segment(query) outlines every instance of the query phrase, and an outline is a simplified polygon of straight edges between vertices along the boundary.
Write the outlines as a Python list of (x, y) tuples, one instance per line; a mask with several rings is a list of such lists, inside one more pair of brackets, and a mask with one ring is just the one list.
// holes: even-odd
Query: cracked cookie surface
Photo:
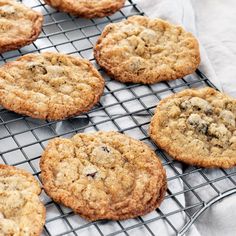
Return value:
[(46, 148), (40, 162), (41, 173), (41, 177), (45, 191), (53, 200), (73, 209), (77, 213), (83, 217), (90, 220), (107, 219), (117, 220), (131, 218), (146, 214), (159, 206), (164, 197), (166, 188), (166, 176), (164, 168), (154, 152), (145, 144), (122, 134), (115, 132), (96, 132), (98, 133), (78, 134), (70, 139), (57, 138), (51, 141)]
[(108, 16), (114, 13), (124, 6), (125, 0), (73, 0), (45, 0), (46, 3), (51, 6), (58, 9), (58, 10), (73, 14), (79, 16), (87, 18), (103, 17)]
[(64, 119), (87, 111), (93, 107), (98, 101), (103, 92), (104, 86), (104, 80), (96, 69), (91, 65), (89, 61), (71, 56), (57, 53), (43, 53), (41, 54), (29, 54), (19, 58), (17, 61), (7, 63), (0, 68), (0, 104), (4, 107), (15, 112), (36, 118), (54, 120)]
[(13, 0), (0, 0), (0, 54), (7, 51), (17, 49), (24, 46), (29, 44), (35, 40), (36, 40), (41, 31), (43, 21), (43, 17), (40, 13), (33, 10), (27, 7), (20, 3)]
[(46, 212), (44, 205), (40, 202), (39, 197), (40, 192), (41, 194), (41, 188), (39, 184), (30, 173), (10, 166), (0, 164), (0, 235), (9, 236), (35, 236), (40, 235), (43, 228), (45, 222)]
[(94, 54), (98, 64), (102, 67), (115, 79), (124, 82), (151, 84), (161, 81), (168, 80), (173, 80), (194, 72), (200, 63), (200, 56), (198, 42), (191, 33), (186, 32), (182, 27), (173, 25), (160, 19), (149, 19), (148, 17), (140, 16), (134, 16), (118, 23), (113, 23), (106, 26), (96, 45)]
[(150, 127), (150, 136), (157, 144), (174, 158), (189, 164), (205, 167), (216, 167), (229, 168), (236, 165), (236, 128), (235, 124), (236, 118), (236, 100), (211, 88), (202, 88), (204, 89), (194, 90), (188, 89), (162, 100), (157, 106), (154, 117), (152, 119)]

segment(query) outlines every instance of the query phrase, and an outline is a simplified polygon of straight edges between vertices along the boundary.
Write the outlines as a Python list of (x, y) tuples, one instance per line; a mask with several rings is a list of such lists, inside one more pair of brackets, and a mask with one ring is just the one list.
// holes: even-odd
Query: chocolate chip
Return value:
[(212, 115), (213, 114), (213, 110), (211, 109), (209, 109), (205, 111), (205, 114), (208, 115)]
[(202, 125), (197, 127), (198, 132), (200, 132), (204, 134), (206, 134), (208, 129), (208, 125), (204, 123), (205, 124), (200, 124)]
[(42, 65), (32, 65), (28, 68), (34, 73), (39, 73), (44, 75), (48, 73), (47, 72), (46, 68)]
[(198, 132), (205, 134), (206, 134), (208, 129), (208, 125), (205, 123), (196, 124), (190, 123), (190, 125), (194, 126)]
[(208, 123), (199, 116), (201, 115), (195, 114), (191, 114), (189, 118), (188, 119), (188, 123), (192, 126), (199, 132), (205, 134), (207, 133), (208, 129)]
[(97, 173), (97, 170), (96, 172), (87, 174), (86, 176), (89, 177), (95, 178), (95, 177)]
[(61, 65), (59, 66), (64, 65), (64, 62), (60, 59), (58, 59), (57, 63), (59, 64), (57, 65)]
[(109, 149), (105, 146), (103, 146), (102, 149), (104, 152), (110, 153)]

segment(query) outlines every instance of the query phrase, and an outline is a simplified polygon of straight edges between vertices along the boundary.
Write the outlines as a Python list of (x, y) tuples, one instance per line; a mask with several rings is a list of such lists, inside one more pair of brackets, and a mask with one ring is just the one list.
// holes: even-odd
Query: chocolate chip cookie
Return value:
[(43, 18), (42, 14), (33, 10), (14, 0), (0, 0), (0, 54), (7, 51), (17, 49), (30, 43), (37, 39), (41, 31), (42, 26)]
[(36, 236), (41, 234), (45, 220), (46, 211), (44, 205), (40, 201), (38, 196), (41, 192), (41, 188), (38, 182), (34, 178), (31, 174), (17, 168), (5, 165), (0, 165), (0, 235), (15, 236)]
[(91, 18), (108, 16), (114, 13), (120, 9), (124, 4), (126, 0), (88, 0), (45, 0), (46, 3), (55, 8), (61, 11), (73, 14), (74, 15), (87, 18)]
[(78, 134), (70, 139), (57, 138), (50, 141), (43, 154), (40, 163), (41, 173), (41, 177), (45, 191), (53, 200), (73, 209), (73, 211), (85, 218), (91, 220), (105, 219), (118, 220), (136, 217), (147, 213), (158, 207), (164, 198), (166, 187), (166, 174), (160, 161), (153, 151), (145, 144), (139, 141), (122, 134), (115, 132), (96, 132), (98, 133)]
[(195, 165), (205, 167), (216, 167), (229, 168), (236, 165), (236, 100), (211, 88), (202, 88), (204, 89), (194, 90), (188, 89), (162, 100), (158, 105), (150, 126), (150, 136), (155, 142), (175, 159), (179, 160), (191, 165)]
[(57, 120), (62, 119), (85, 112), (92, 108), (98, 101), (103, 92), (104, 86), (104, 80), (96, 69), (91, 65), (89, 61), (71, 56), (57, 53), (44, 53), (40, 54), (29, 54), (19, 58), (17, 61), (9, 62), (0, 68), (0, 104), (4, 107), (15, 112), (36, 118), (52, 120)]
[(200, 63), (200, 55), (198, 42), (192, 34), (185, 31), (182, 27), (173, 25), (160, 19), (150, 19), (144, 16), (134, 16), (118, 23), (113, 23), (106, 26), (96, 45), (94, 54), (98, 64), (102, 67), (115, 79), (124, 82), (151, 84), (161, 81), (168, 80), (173, 80), (194, 72)]

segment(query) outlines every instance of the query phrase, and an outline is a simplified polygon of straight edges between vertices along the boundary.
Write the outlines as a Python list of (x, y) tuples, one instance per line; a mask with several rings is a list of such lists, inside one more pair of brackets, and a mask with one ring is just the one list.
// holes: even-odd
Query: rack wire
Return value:
[[(145, 216), (130, 220), (113, 222), (107, 221), (88, 222), (76, 215), (69, 209), (55, 203), (42, 192), (41, 197), (47, 209), (47, 217), (43, 235), (52, 236), (58, 236), (67, 235), (71, 236), (80, 235), (158, 235), (184, 235), (198, 217), (210, 206), (219, 200), (236, 192), (236, 170), (225, 170), (221, 169), (215, 170), (216, 176), (212, 175), (212, 170), (185, 166), (172, 159), (151, 141), (148, 134), (148, 127), (156, 105), (162, 98), (187, 88), (197, 88), (206, 86), (215, 87), (198, 69), (195, 74), (170, 82), (163, 82), (153, 85), (129, 84), (123, 84), (111, 79), (99, 68), (93, 57), (93, 47), (104, 26), (112, 22), (116, 22), (133, 15), (144, 15), (136, 4), (129, 0), (121, 10), (111, 16), (100, 19), (81, 19), (55, 10), (38, 0), (22, 0), (24, 4), (43, 13), (45, 20), (42, 33), (37, 41), (20, 49), (0, 55), (0, 65), (27, 53), (49, 51), (57, 51), (89, 59), (101, 72), (106, 81), (105, 92), (98, 105), (88, 113), (66, 120), (58, 122), (43, 121), (19, 115), (4, 109), (0, 107), (0, 163), (11, 165), (28, 170), (40, 181), (39, 158), (45, 146), (50, 139), (57, 137), (70, 137), (76, 133), (101, 130), (116, 130), (148, 143), (160, 157), (167, 172), (168, 180), (168, 190), (164, 201), (160, 208)], [(198, 177), (198, 182), (193, 181)]]

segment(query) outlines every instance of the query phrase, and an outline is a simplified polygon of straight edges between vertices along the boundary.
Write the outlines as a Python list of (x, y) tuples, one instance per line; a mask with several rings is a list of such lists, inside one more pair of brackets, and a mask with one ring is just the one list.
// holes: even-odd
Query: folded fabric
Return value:
[[(236, 80), (236, 67), (234, 63), (236, 60), (236, 29), (234, 25), (236, 18), (236, 2), (232, 0), (225, 2), (218, 0), (154, 0), (137, 0), (135, 1), (145, 13), (147, 15), (152, 18), (158, 17), (183, 26), (186, 30), (191, 32), (199, 39), (201, 51), (201, 61), (200, 70), (207, 75), (207, 76), (218, 89), (236, 98), (236, 83), (233, 81)], [(236, 200), (233, 196), (225, 199), (213, 206), (200, 216), (191, 228), (186, 235), (191, 236), (196, 236), (200, 235), (205, 236), (228, 236), (236, 234), (236, 225), (234, 221), (236, 217)], [(186, 207), (191, 206), (200, 201), (208, 201), (216, 197), (218, 193), (234, 188), (234, 183), (228, 179), (219, 181), (212, 185), (207, 184), (205, 187), (199, 188), (195, 191), (200, 198), (199, 200), (191, 191), (187, 192), (181, 202)], [(195, 174), (186, 174), (184, 180), (192, 187), (206, 183), (206, 179), (213, 180), (225, 175), (221, 169), (204, 169), (204, 178), (201, 172), (195, 172)], [(169, 188), (175, 192), (179, 192), (181, 188), (185, 188), (183, 182), (179, 180), (169, 182)], [(181, 228), (182, 223), (187, 220), (184, 215), (178, 214), (174, 218), (175, 226)], [(163, 231), (157, 231), (162, 235), (174, 235), (162, 227)], [(179, 169), (179, 173), (189, 173), (192, 167), (187, 168), (187, 170), (183, 170), (180, 164)], [(174, 173), (167, 168), (168, 177), (172, 176)], [(191, 215), (199, 209), (193, 209), (188, 212)], [(225, 172), (235, 173), (236, 169), (234, 168)], [(168, 206), (169, 209), (175, 209), (175, 205), (173, 204)]]

